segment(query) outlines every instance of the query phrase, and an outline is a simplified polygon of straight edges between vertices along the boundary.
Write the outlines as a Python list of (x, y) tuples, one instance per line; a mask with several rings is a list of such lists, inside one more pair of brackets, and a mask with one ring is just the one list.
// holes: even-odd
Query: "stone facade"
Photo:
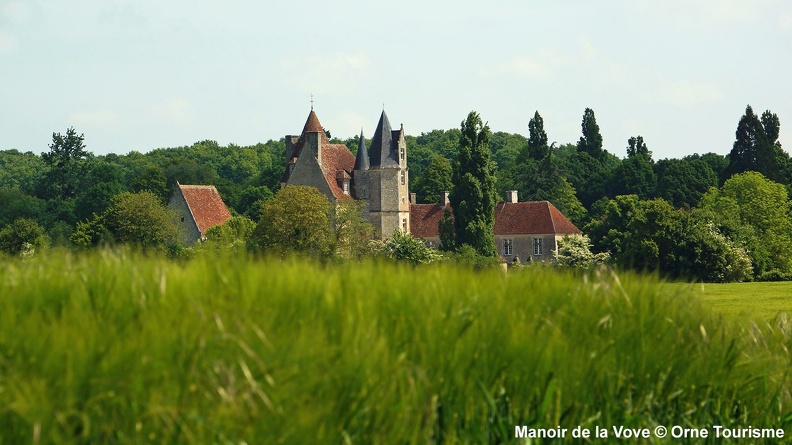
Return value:
[(205, 239), (206, 231), (211, 227), (222, 224), (231, 219), (231, 215), (215, 187), (208, 185), (182, 185), (177, 182), (177, 186), (172, 195), (168, 206), (179, 216), (181, 232), (181, 242), (186, 245), (191, 245)]
[(392, 130), (387, 116), (383, 110), (369, 149), (365, 147), (365, 139), (362, 132), (357, 157), (353, 156), (346, 146), (330, 143), (312, 109), (301, 136), (286, 135), (286, 166), (280, 185), (306, 185), (315, 187), (333, 202), (340, 202), (351, 199), (364, 201), (364, 214), (385, 240), (397, 230), (410, 231), (409, 177), (406, 160), (407, 153), (403, 127), (396, 131)]

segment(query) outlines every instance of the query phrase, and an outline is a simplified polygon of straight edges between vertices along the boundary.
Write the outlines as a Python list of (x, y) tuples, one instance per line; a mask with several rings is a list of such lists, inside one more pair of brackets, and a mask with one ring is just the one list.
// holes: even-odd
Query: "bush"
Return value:
[(49, 239), (46, 235), (44, 229), (35, 220), (24, 218), (20, 218), (9, 224), (0, 231), (0, 251), (9, 255), (18, 255), (29, 256), (38, 251), (47, 248), (50, 243)]

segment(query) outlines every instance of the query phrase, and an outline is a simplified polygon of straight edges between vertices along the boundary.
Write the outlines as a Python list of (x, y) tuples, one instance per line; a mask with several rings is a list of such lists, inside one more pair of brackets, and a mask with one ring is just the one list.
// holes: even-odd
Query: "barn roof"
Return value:
[[(516, 235), (547, 234), (564, 235), (581, 233), (582, 232), (551, 203), (547, 201), (535, 201), (514, 203), (500, 202), (495, 205), (495, 235)], [(438, 225), (443, 215), (443, 207), (439, 204), (410, 204), (410, 217), (411, 233), (418, 238), (439, 237)]]
[(210, 185), (183, 185), (177, 183), (179, 189), (202, 236), (204, 236), (207, 230), (211, 227), (222, 224), (232, 218), (231, 215), (215, 187)]

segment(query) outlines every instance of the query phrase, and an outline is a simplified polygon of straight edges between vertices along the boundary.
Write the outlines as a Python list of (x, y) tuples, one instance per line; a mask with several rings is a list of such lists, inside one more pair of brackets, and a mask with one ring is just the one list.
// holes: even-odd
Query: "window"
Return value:
[(513, 240), (511, 239), (504, 239), (503, 242), (503, 254), (504, 256), (508, 256), (512, 255)]
[(401, 184), (404, 185), (406, 181), (406, 176), (404, 171), (402, 170), (400, 174), (400, 176)]
[(542, 255), (543, 253), (543, 239), (541, 238), (533, 238), (533, 254), (536, 255)]
[(350, 182), (348, 179), (344, 179), (343, 182), (343, 193), (349, 195), (350, 193)]
[(402, 221), (403, 232), (407, 232), (407, 220), (405, 217)]
[(404, 161), (406, 156), (405, 149), (403, 146), (400, 150), (400, 157), (402, 161)]

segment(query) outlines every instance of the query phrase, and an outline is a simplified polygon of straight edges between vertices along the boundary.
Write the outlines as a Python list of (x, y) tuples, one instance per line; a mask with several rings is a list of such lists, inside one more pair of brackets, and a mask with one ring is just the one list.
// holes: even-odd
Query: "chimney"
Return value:
[(322, 165), (322, 141), (321, 136), (319, 132), (307, 132), (306, 137), (305, 144), (303, 148), (303, 151), (307, 150), (315, 156), (319, 164)]
[(417, 204), (417, 198), (416, 193), (410, 193), (410, 203), (413, 204)]
[(506, 192), (506, 200), (504, 200), (508, 203), (517, 203), (518, 201), (518, 191), (516, 190), (510, 190)]
[(449, 198), (449, 191), (444, 191), (440, 192), (440, 205), (443, 207), (447, 206), (450, 203)]
[(300, 137), (296, 135), (285, 135), (285, 157), (286, 155), (285, 161), (287, 166), (293, 154), (294, 146), (296, 145)]

